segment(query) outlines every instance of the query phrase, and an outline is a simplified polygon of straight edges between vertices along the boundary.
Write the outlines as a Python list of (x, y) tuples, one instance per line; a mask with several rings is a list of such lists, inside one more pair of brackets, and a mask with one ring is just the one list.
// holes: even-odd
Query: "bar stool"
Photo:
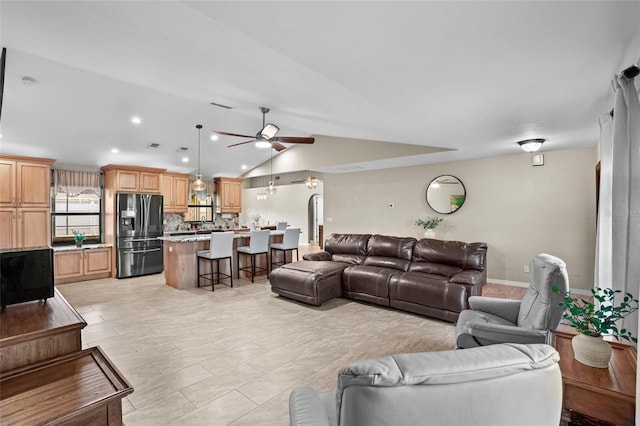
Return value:
[(276, 225), (276, 230), (286, 230), (288, 225), (288, 223), (286, 222), (277, 222)]
[[(230, 287), (233, 287), (232, 272), (232, 261), (234, 232), (211, 232), (210, 250), (202, 250), (197, 252), (197, 261), (198, 287), (200, 287), (200, 279), (202, 278), (211, 281), (211, 288), (214, 292), (214, 284), (219, 284), (221, 281), (221, 277), (230, 279)], [(200, 259), (208, 259), (210, 262), (211, 273), (200, 274)], [(228, 260), (229, 262), (229, 274), (224, 274), (220, 272), (220, 260)], [(213, 260), (216, 260), (216, 277), (214, 278)]]
[(256, 227), (254, 222), (248, 222), (247, 224), (247, 228), (251, 231), (257, 230), (256, 229)]
[[(266, 271), (268, 279), (269, 277), (269, 268), (256, 267), (256, 256), (263, 254), (265, 255), (265, 264), (268, 264), (268, 256), (270, 232), (269, 230), (259, 230), (249, 232), (250, 238), (250, 242), (249, 246), (242, 246), (237, 248), (237, 277), (239, 278), (240, 271), (251, 271), (251, 281), (253, 284), (256, 273), (256, 269), (260, 271)], [(247, 255), (251, 257), (250, 266), (240, 268), (240, 255)]]
[[(280, 266), (286, 263), (287, 252), (291, 252), (296, 251), (296, 260), (299, 260), (299, 254), (298, 250), (299, 238), (301, 232), (301, 228), (291, 228), (284, 231), (283, 243), (275, 243), (270, 245), (271, 264), (270, 269), (273, 270), (273, 265)], [(274, 263), (273, 260), (274, 256), (273, 252), (274, 250), (283, 252), (283, 261)]]

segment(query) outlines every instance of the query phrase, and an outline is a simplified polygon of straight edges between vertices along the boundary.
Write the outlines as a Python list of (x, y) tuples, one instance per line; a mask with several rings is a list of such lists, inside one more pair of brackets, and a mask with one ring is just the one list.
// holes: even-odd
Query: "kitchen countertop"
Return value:
[[(194, 235), (192, 232), (191, 235), (183, 235), (167, 236), (159, 237), (158, 239), (171, 242), (185, 243), (190, 242), (205, 241), (210, 239), (210, 232), (206, 233), (208, 234)], [(244, 233), (238, 233), (234, 235), (234, 239), (245, 238), (250, 238), (250, 232), (246, 232)], [(272, 236), (284, 235), (284, 231), (271, 231), (270, 234)]]
[(110, 244), (84, 244), (80, 247), (73, 245), (56, 246), (52, 247), (52, 248), (54, 252), (63, 251), (81, 250), (86, 249), (87, 249), (109, 248), (113, 246)]

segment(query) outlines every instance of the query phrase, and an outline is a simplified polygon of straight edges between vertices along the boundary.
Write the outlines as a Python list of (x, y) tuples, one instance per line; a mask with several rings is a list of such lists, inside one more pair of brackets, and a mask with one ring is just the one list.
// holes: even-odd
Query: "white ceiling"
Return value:
[[(194, 173), (197, 168), (197, 123), (203, 124), (201, 170), (204, 175), (236, 176), (269, 159), (269, 152), (249, 144), (229, 149), (226, 145), (244, 140), (230, 137), (209, 141), (210, 129), (253, 134), (263, 125), (258, 106), (271, 107), (268, 120), (280, 126), (280, 135), (351, 138), (437, 147), (451, 150), (382, 160), (363, 151), (358, 168), (378, 168), (520, 153), (515, 141), (532, 137), (547, 138), (544, 150), (595, 146), (598, 136), (598, 117), (612, 108), (612, 76), (637, 61), (640, 54), (640, 1), (495, 2), (272, 1), (1, 1), (0, 6), (0, 43), (8, 50), (0, 133), (1, 153), (56, 158), (58, 167), (79, 165), (94, 168), (108, 163), (144, 165)], [(335, 173), (338, 169), (324, 163), (314, 168), (312, 158), (304, 168)], [(181, 162), (180, 146), (188, 147), (189, 164)], [(209, 101), (232, 106), (231, 110), (210, 106)], [(35, 85), (22, 84), (24, 75), (36, 79)], [(134, 114), (142, 118), (140, 126), (129, 122)], [(161, 144), (156, 151), (145, 148), (152, 141)], [(341, 154), (332, 143), (334, 157), (338, 164)]]

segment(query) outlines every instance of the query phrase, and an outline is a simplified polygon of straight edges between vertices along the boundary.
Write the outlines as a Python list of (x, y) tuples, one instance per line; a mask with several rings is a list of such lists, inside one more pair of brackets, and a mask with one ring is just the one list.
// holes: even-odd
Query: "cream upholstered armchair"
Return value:
[(517, 344), (502, 344), (463, 350), (402, 354), (354, 362), (339, 372), (336, 391), (319, 393), (307, 386), (297, 388), (291, 393), (289, 401), (291, 426), (367, 426), (464, 425), (487, 426), (557, 426), (560, 422), (562, 407), (562, 381), (558, 363), (559, 355), (551, 346), (544, 344), (521, 345)]
[[(470, 310), (465, 310), (460, 313), (456, 327), (456, 344), (458, 348), (467, 348), (502, 343), (545, 343), (548, 330), (555, 330), (559, 324), (564, 308), (559, 305), (565, 292), (569, 290), (569, 285), (565, 262), (554, 256), (542, 253), (535, 256), (530, 263), (529, 288), (522, 300), (515, 300), (474, 296), (469, 298)], [(559, 288), (557, 292), (552, 291), (553, 284)]]

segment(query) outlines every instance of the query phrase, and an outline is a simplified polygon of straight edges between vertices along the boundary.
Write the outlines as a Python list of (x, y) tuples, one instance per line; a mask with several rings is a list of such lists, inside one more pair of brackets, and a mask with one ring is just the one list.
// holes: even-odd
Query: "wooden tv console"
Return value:
[(56, 289), (55, 296), (45, 302), (37, 301), (7, 306), (0, 314), (0, 425), (44, 424), (87, 425), (122, 425), (121, 399), (134, 391), (132, 387), (98, 346), (82, 350), (81, 331), (87, 324)]

